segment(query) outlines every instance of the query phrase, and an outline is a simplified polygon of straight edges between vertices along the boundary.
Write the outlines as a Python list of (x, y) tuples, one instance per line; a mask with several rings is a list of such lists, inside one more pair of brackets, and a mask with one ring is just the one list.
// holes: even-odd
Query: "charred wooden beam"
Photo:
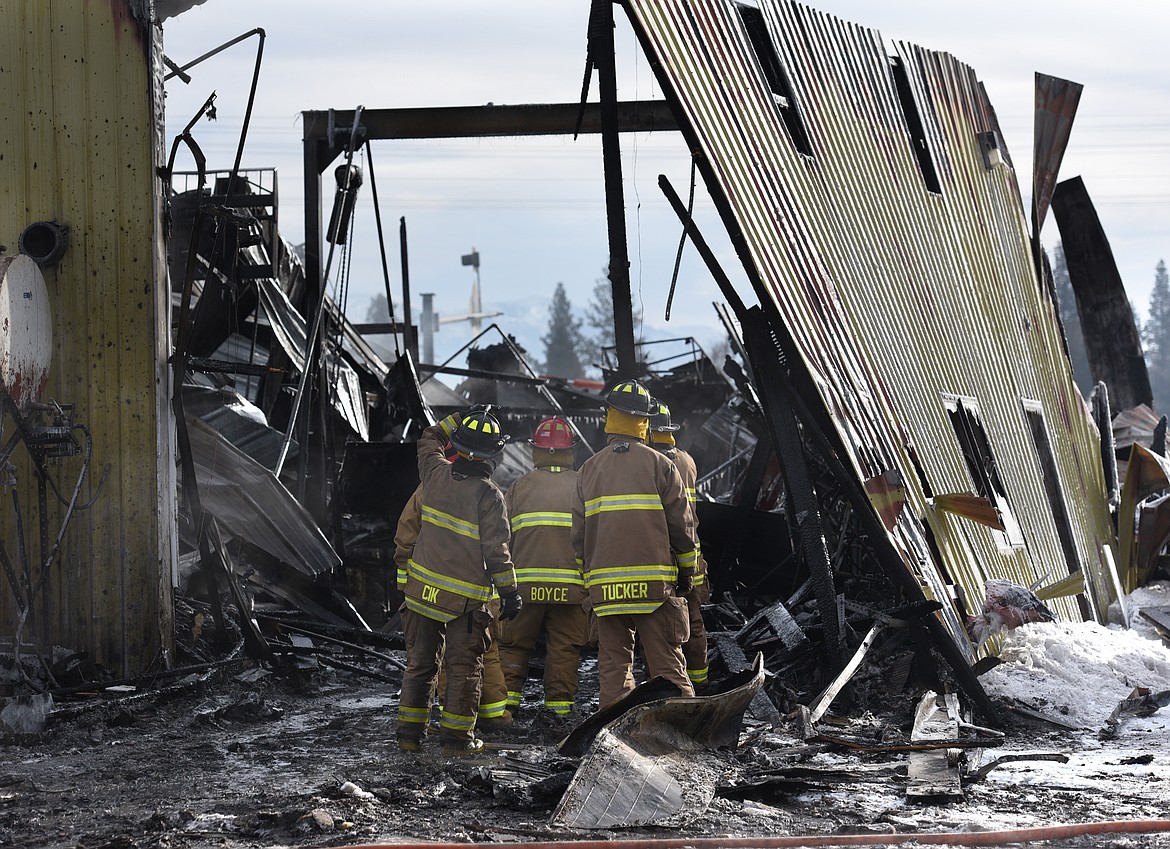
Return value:
[(736, 638), (741, 645), (758, 638), (760, 632), (766, 630), (772, 632), (784, 648), (785, 660), (808, 650), (811, 646), (807, 637), (782, 602), (777, 602), (764, 608), (753, 616), (737, 633)]
[(748, 321), (744, 323), (744, 334), (754, 375), (754, 384), (760, 394), (774, 449), (780, 462), (797, 525), (800, 545), (808, 567), (813, 576), (824, 639), (824, 654), (830, 658), (836, 658), (841, 649), (841, 624), (837, 612), (836, 590), (819, 507), (796, 416), (786, 394), (780, 388), (788, 379), (765, 316), (757, 307), (746, 312)]
[(638, 364), (636, 360), (626, 227), (617, 106), (616, 71), (613, 34), (613, 4), (608, 0), (593, 0), (589, 23), (589, 54), (591, 62), (598, 72), (601, 107), (601, 128), (604, 178), (609, 244), (608, 276), (611, 283), (615, 341), (619, 376), (625, 378), (637, 377)]
[(1132, 309), (1105, 233), (1082, 179), (1078, 177), (1057, 184), (1052, 199), (1052, 209), (1060, 231), (1069, 276), (1075, 296), (1093, 380), (1106, 383), (1113, 409), (1124, 410), (1143, 404), (1153, 406), (1152, 390)]

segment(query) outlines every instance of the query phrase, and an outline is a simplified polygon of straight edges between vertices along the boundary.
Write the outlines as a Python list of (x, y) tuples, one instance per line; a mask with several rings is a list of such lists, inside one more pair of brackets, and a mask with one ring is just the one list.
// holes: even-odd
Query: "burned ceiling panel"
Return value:
[[(890, 55), (879, 33), (795, 3), (760, 0), (758, 10), (722, 0), (625, 0), (624, 5), (667, 94), (783, 353), (805, 379), (800, 394), (835, 442), (858, 483), (893, 474), (905, 483), (906, 504), (888, 538), (925, 596), (945, 602), (940, 614), (955, 639), (963, 643), (962, 611), (952, 598), (981, 599), (984, 580), (1003, 576), (1024, 584), (1055, 582), (1077, 567), (1085, 572), (1090, 609), (1099, 617), (1111, 595), (1104, 547), (1114, 544), (1095, 428), (1075, 387), (1053, 308), (1038, 279), (1016, 174), (1007, 155), (987, 156), (987, 139), (1002, 139), (993, 109), (973, 71), (950, 55), (899, 43)], [(1002, 531), (936, 507), (936, 494), (983, 498), (1001, 519)], [(1082, 617), (1074, 599), (1053, 601), (1061, 616)]]

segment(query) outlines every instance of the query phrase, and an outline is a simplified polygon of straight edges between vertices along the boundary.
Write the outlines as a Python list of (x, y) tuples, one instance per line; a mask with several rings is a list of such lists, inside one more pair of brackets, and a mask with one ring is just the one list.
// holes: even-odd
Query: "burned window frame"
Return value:
[(908, 71), (901, 57), (889, 56), (889, 67), (895, 90), (901, 107), (906, 128), (911, 140), (911, 146), (927, 191), (941, 196), (943, 192), (940, 179), (926, 135), (921, 113), (910, 83)]
[(790, 140), (799, 154), (810, 158), (814, 156), (810, 138), (801, 115), (794, 89), (769, 33), (762, 11), (757, 7), (737, 2), (734, 7), (746, 34), (751, 51), (771, 93)]
[(1030, 433), (1040, 467), (1042, 478), (1052, 511), (1052, 515), (1058, 538), (1070, 575), (1079, 573), (1084, 574), (1083, 562), (1076, 544), (1071, 517), (1052, 442), (1043, 405), (1037, 400), (1020, 398), (1021, 408)]
[(1017, 550), (1027, 546), (1022, 531), (1014, 515), (987, 432), (983, 424), (978, 402), (974, 398), (949, 394), (943, 396), (943, 405), (976, 494), (988, 500), (995, 508), (1005, 530), (990, 529), (998, 547), (1005, 551)]

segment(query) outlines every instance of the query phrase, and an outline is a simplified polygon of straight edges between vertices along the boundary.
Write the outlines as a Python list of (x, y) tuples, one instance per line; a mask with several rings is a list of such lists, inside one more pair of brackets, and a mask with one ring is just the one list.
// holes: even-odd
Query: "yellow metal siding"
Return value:
[[(97, 498), (91, 509), (75, 514), (48, 583), (45, 603), (35, 608), (39, 634), (45, 642), (88, 651), (94, 660), (123, 675), (143, 670), (170, 646), (174, 478), (170, 460), (167, 405), (168, 300), (159, 257), (155, 164), (158, 145), (151, 34), (139, 1), (99, 0), (83, 3), (48, 3), (41, 0), (4, 0), (0, 43), (0, 136), (6, 141), (0, 160), (0, 242), (15, 252), (20, 231), (33, 220), (55, 220), (68, 227), (69, 246), (58, 266), (44, 270), (53, 312), (53, 360), (45, 398), (76, 405), (75, 421), (88, 427), (94, 439), (93, 461), (79, 501)], [(58, 487), (67, 499), (81, 464), (76, 457), (52, 465)], [(19, 490), (28, 523), (37, 495), (30, 465), (21, 463)], [(18, 613), (10, 594), (0, 594), (0, 633), (13, 634)], [(11, 511), (4, 513), (2, 530), (8, 551), (16, 549)], [(50, 537), (60, 525), (63, 510), (50, 493)], [(99, 495), (96, 486), (106, 463), (111, 471)]]
[[(1109, 600), (1101, 547), (1113, 544), (1096, 433), (1072, 380), (1053, 309), (1037, 278), (1015, 174), (1008, 166), (985, 168), (977, 133), (997, 128), (994, 113), (971, 69), (946, 54), (898, 45), (943, 192), (930, 193), (924, 181), (880, 34), (791, 2), (759, 1), (814, 151), (810, 158), (795, 150), (732, 2), (724, 0), (627, 0), (626, 5), (653, 56), (661, 62), (715, 176), (711, 192), (724, 200), (771, 301), (777, 309), (818, 386), (860, 480), (897, 468), (908, 485), (908, 507), (893, 536), (929, 596), (945, 599), (959, 582), (979, 608), (985, 578), (1004, 575), (1025, 584), (1064, 577), (1067, 569), (1022, 401), (1040, 403), (1068, 505), (1078, 556), (1100, 607)], [(974, 398), (1025, 541), (1024, 548), (1001, 551), (988, 528), (935, 510), (924, 495), (908, 451), (917, 453), (933, 493), (972, 492), (974, 487), (943, 403), (947, 394)], [(948, 575), (929, 563), (923, 525), (932, 529)], [(1075, 603), (1066, 599), (1053, 604), (1065, 618), (1080, 618)], [(942, 615), (957, 637), (963, 627), (949, 607)]]

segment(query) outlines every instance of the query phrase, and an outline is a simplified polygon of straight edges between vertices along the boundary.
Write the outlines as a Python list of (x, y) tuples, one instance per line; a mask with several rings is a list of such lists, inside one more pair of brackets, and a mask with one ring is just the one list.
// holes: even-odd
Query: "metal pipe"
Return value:
[(422, 360), (430, 363), (433, 359), (433, 340), (435, 317), (433, 311), (433, 293), (422, 293)]
[[(942, 832), (883, 834), (792, 835), (757, 837), (712, 837), (650, 838), (631, 840), (551, 840), (525, 842), (527, 849), (675, 849), (778, 849), (786, 847), (876, 846), (915, 844), (938, 844), (968, 846), (997, 846), (1067, 839), (1089, 835), (1110, 834), (1136, 834), (1170, 832), (1170, 819), (1105, 821), (980, 832)], [(331, 849), (464, 849), (467, 843), (407, 842), (336, 846)], [(477, 849), (515, 849), (515, 842), (476, 843)]]

